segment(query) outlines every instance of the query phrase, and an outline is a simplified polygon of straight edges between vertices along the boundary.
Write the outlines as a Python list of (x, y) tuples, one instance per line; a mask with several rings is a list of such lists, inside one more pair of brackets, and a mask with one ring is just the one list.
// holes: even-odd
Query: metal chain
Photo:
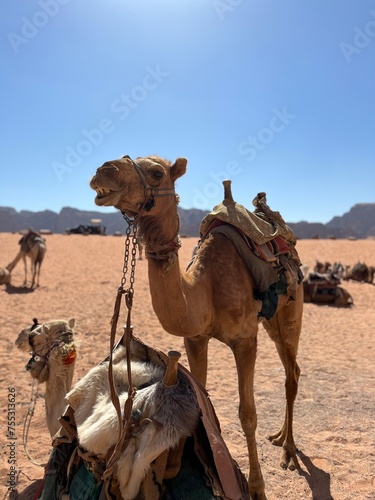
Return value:
[[(129, 262), (129, 258), (131, 255), (130, 264), (130, 270), (129, 287), (127, 292), (132, 296), (134, 295), (135, 268), (136, 264), (137, 244), (138, 244), (137, 237), (137, 226), (134, 224), (129, 224), (126, 230), (125, 246), (124, 257), (123, 271), (120, 288), (121, 286), (122, 290), (125, 286), (127, 277)], [(130, 243), (132, 244), (130, 250)]]

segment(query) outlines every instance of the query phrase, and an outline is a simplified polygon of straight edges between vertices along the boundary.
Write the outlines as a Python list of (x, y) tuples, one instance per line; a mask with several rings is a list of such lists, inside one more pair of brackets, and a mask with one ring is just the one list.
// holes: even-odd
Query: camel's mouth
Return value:
[(95, 200), (94, 200), (96, 205), (101, 206), (114, 206), (119, 202), (121, 195), (121, 190), (117, 191), (112, 190), (98, 187), (95, 187), (96, 195)]

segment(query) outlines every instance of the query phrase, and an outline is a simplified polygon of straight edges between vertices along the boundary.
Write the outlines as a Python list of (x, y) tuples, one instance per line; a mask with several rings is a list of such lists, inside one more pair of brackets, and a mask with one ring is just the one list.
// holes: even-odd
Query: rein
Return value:
[[(127, 436), (128, 436), (131, 423), (131, 414), (136, 390), (132, 383), (131, 364), (131, 341), (133, 337), (133, 329), (131, 323), (131, 313), (134, 291), (133, 286), (134, 282), (137, 247), (137, 227), (133, 220), (128, 226), (126, 230), (125, 249), (123, 271), (123, 275), (116, 296), (113, 315), (111, 321), (110, 349), (108, 373), (108, 377), (111, 399), (117, 413), (118, 425), (118, 439), (111, 456), (108, 460), (106, 468), (102, 476), (104, 480), (112, 476), (115, 467), (123, 451)], [(128, 396), (125, 402), (123, 412), (121, 408), (118, 394), (115, 386), (113, 370), (113, 352), (118, 345), (125, 342), (128, 380)], [(116, 332), (121, 306), (121, 301), (123, 294), (125, 299), (125, 303), (128, 310), (126, 324), (124, 328), (124, 336), (115, 347), (115, 340)], [(125, 288), (130, 256), (131, 254), (129, 288)], [(132, 247), (130, 250), (130, 240), (132, 240)]]
[(32, 419), (34, 415), (36, 404), (39, 396), (38, 391), (39, 382), (35, 390), (34, 387), (37, 380), (33, 379), (29, 407), (25, 417), (23, 428), (22, 440), (25, 453), (30, 462), (37, 466), (44, 467), (48, 464), (44, 463), (40, 463), (34, 460), (29, 453), (27, 445), (29, 429), (31, 424)]

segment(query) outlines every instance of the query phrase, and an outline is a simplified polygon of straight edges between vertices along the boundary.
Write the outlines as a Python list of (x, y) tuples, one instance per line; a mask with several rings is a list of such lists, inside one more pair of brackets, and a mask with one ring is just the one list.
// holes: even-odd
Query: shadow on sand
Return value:
[(14, 286), (10, 284), (6, 284), (5, 291), (9, 294), (22, 294), (33, 293), (35, 290), (35, 288), (33, 288), (26, 286)]
[(330, 474), (322, 469), (315, 466), (308, 456), (307, 456), (302, 452), (298, 450), (297, 454), (302, 463), (306, 466), (307, 472), (299, 468), (299, 474), (305, 478), (311, 490), (313, 500), (334, 500), (331, 494), (330, 489)]

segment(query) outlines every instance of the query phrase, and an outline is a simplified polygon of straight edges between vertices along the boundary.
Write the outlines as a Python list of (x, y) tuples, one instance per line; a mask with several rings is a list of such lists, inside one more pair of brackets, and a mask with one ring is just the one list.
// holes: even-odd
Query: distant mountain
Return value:
[[(64, 233), (66, 229), (78, 226), (79, 224), (88, 225), (92, 219), (101, 219), (101, 224), (106, 227), (106, 234), (112, 234), (118, 232), (125, 233), (126, 224), (120, 212), (103, 213), (94, 211), (84, 211), (68, 207), (63, 207), (59, 214), (48, 210), (40, 212), (23, 211), (17, 212), (14, 208), (6, 207), (0, 207), (0, 232), (18, 232), (31, 227), (36, 230), (46, 229), (54, 233)], [(297, 223), (288, 223), (298, 239), (323, 238), (345, 238), (352, 237), (360, 239), (371, 237), (375, 237), (375, 203), (361, 203), (353, 206), (350, 211), (341, 216), (336, 216), (326, 224), (302, 221)], [(183, 209), (178, 207), (181, 227), (180, 234), (184, 236), (199, 237), (200, 222), (209, 211), (194, 209)]]
[[(63, 207), (59, 214), (48, 210), (40, 212), (23, 211), (17, 212), (14, 208), (6, 207), (0, 207), (0, 232), (18, 232), (29, 228), (30, 227), (38, 231), (42, 229), (51, 231), (53, 233), (64, 233), (66, 229), (75, 227), (79, 225), (90, 225), (91, 219), (101, 219), (101, 225), (106, 226), (106, 234), (113, 234), (116, 232), (120, 232), (124, 234), (127, 226), (120, 211), (108, 213), (103, 213), (95, 211), (84, 211), (68, 207)], [(199, 229), (201, 220), (209, 212), (195, 209), (186, 210), (179, 208), (180, 224), (181, 224), (180, 235), (199, 237)]]
[(289, 225), (299, 239), (306, 239), (318, 237), (321, 238), (328, 238), (332, 237), (339, 238), (346, 238), (351, 237), (361, 239), (371, 237), (375, 237), (375, 203), (361, 203), (353, 206), (350, 211), (341, 216), (336, 216), (326, 224), (301, 222), (295, 223), (289, 223)]

